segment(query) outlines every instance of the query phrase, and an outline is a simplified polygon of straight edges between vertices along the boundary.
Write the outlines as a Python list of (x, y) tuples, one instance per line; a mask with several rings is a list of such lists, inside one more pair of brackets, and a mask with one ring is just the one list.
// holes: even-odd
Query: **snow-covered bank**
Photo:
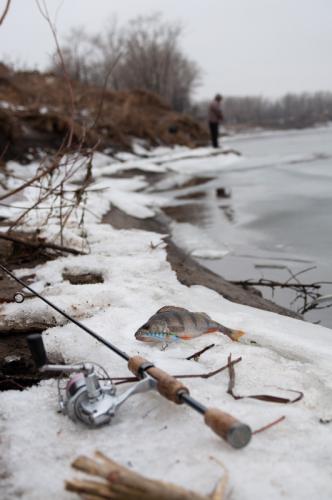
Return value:
[[(292, 405), (282, 405), (249, 399), (235, 401), (227, 393), (228, 376), (225, 372), (207, 380), (195, 379), (187, 383), (193, 395), (208, 406), (216, 406), (233, 414), (256, 429), (284, 415), (286, 419), (278, 425), (253, 437), (252, 442), (243, 450), (233, 450), (205, 427), (200, 416), (185, 407), (177, 407), (153, 393), (134, 396), (122, 407), (111, 425), (97, 430), (90, 430), (74, 423), (56, 412), (56, 381), (50, 380), (23, 392), (9, 391), (0, 394), (1, 464), (4, 470), (3, 497), (9, 499), (21, 496), (27, 499), (76, 498), (63, 490), (63, 480), (73, 475), (68, 465), (80, 453), (92, 454), (96, 447), (125, 465), (131, 463), (134, 469), (148, 476), (167, 479), (201, 491), (210, 491), (217, 478), (224, 473), (217, 460), (222, 462), (229, 472), (232, 495), (237, 499), (267, 498), (308, 499), (319, 497), (327, 500), (332, 494), (331, 464), (330, 453), (332, 442), (331, 424), (321, 424), (318, 419), (332, 419), (331, 395), (332, 333), (329, 329), (229, 302), (215, 292), (200, 286), (187, 287), (179, 283), (166, 258), (162, 235), (150, 232), (118, 230), (99, 223), (101, 215), (108, 209), (110, 201), (121, 200), (121, 208), (148, 217), (148, 210), (154, 212), (157, 201), (155, 195), (131, 191), (142, 187), (142, 179), (122, 180), (122, 186), (103, 176), (101, 166), (95, 173), (98, 191), (89, 192), (86, 230), (90, 251), (89, 255), (61, 258), (38, 267), (36, 271), (36, 286), (58, 305), (131, 355), (140, 353), (171, 373), (198, 373), (215, 369), (225, 364), (228, 355), (242, 356), (242, 362), (236, 365), (237, 382), (236, 390), (240, 395), (264, 393), (285, 396), (292, 395), (286, 389), (303, 391), (304, 399)], [(247, 332), (238, 344), (221, 335), (213, 335), (170, 346), (165, 352), (135, 340), (134, 333), (158, 307), (171, 304), (184, 307), (194, 311), (204, 311), (221, 324)], [(89, 360), (99, 362), (114, 376), (128, 373), (124, 362), (75, 326), (69, 324), (48, 329), (43, 335), (49, 352), (61, 352), (67, 362)], [(22, 305), (12, 304), (1, 307), (0, 314), (9, 317), (54, 315), (39, 300), (29, 298)], [(92, 285), (72, 285), (61, 278), (64, 268), (78, 272), (96, 271), (103, 273), (104, 283)], [(196, 362), (184, 360), (187, 356), (212, 342), (217, 345)], [(66, 234), (66, 242), (74, 245), (80, 241), (74, 223)], [(224, 168), (230, 159), (219, 157), (219, 168)], [(51, 223), (44, 234), (55, 234)], [(181, 172), (181, 162), (177, 161), (173, 165)]]

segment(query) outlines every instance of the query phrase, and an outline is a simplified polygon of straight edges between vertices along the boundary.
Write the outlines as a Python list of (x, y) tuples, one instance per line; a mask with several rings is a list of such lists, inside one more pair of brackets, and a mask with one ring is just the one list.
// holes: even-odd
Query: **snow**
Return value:
[[(22, 392), (8, 391), (0, 393), (0, 462), (2, 469), (2, 498), (11, 499), (21, 496), (26, 500), (43, 500), (47, 498), (75, 499), (74, 495), (64, 491), (64, 480), (74, 476), (69, 464), (81, 453), (92, 455), (97, 448), (124, 465), (131, 463), (134, 470), (153, 478), (165, 479), (202, 492), (210, 492), (223, 473), (220, 462), (228, 469), (232, 497), (238, 500), (264, 499), (311, 500), (315, 498), (326, 500), (332, 497), (331, 460), (332, 437), (331, 424), (321, 424), (319, 419), (332, 419), (332, 332), (327, 328), (230, 302), (211, 290), (201, 286), (187, 287), (179, 283), (167, 260), (163, 235), (137, 230), (117, 230), (99, 222), (111, 203), (132, 215), (146, 217), (153, 215), (164, 199), (150, 193), (135, 191), (145, 186), (141, 178), (111, 179), (105, 176), (105, 168), (118, 163), (98, 156), (94, 173), (96, 181), (89, 189), (87, 206), (95, 216), (87, 214), (86, 229), (89, 249), (88, 255), (62, 257), (37, 267), (35, 287), (57, 305), (130, 355), (141, 354), (172, 374), (208, 372), (224, 365), (229, 354), (243, 359), (236, 366), (236, 394), (270, 394), (292, 397), (290, 390), (304, 391), (304, 398), (297, 403), (284, 405), (249, 399), (234, 400), (227, 392), (228, 378), (226, 371), (208, 379), (190, 379), (186, 382), (193, 396), (204, 404), (225, 410), (257, 429), (285, 415), (285, 421), (254, 436), (250, 444), (242, 450), (233, 450), (204, 425), (202, 417), (187, 407), (174, 405), (153, 392), (134, 396), (125, 403), (109, 426), (93, 430), (74, 423), (57, 411), (56, 379), (50, 379)], [(76, 326), (66, 322), (38, 299), (29, 297), (23, 303), (2, 305), (0, 315), (8, 318), (56, 318), (58, 326), (46, 330), (43, 335), (48, 353), (61, 353), (67, 363), (85, 360), (99, 362), (112, 376), (128, 375), (125, 362)], [(172, 345), (164, 352), (158, 347), (136, 341), (133, 334), (158, 308), (170, 304), (208, 313), (213, 319), (231, 328), (243, 330), (246, 334), (236, 343), (220, 333)], [(65, 269), (74, 272), (97, 272), (103, 275), (105, 283), (90, 285), (72, 285), (61, 277)], [(189, 242), (199, 237), (191, 227), (183, 227), (183, 243), (207, 253), (225, 249), (213, 242), (200, 247)], [(192, 150), (159, 148), (149, 154), (153, 159), (192, 156)], [(180, 173), (198, 172), (200, 161), (191, 159), (168, 163)], [(74, 219), (65, 232), (65, 241), (77, 247), (83, 242)], [(228, 156), (206, 159), (208, 169), (223, 168), (239, 159)], [(216, 345), (197, 361), (186, 361), (187, 356), (211, 343)], [(51, 221), (42, 234), (49, 237), (56, 235), (56, 225)], [(133, 156), (122, 154), (121, 160), (132, 164)], [(31, 187), (27, 201), (36, 195)], [(25, 269), (16, 272), (22, 276)]]
[(216, 240), (211, 238), (204, 229), (195, 226), (189, 223), (177, 223), (172, 225), (172, 235), (175, 243), (186, 251), (191, 255), (198, 258), (217, 259), (222, 258), (230, 252), (222, 242), (218, 241), (218, 237), (216, 234)]

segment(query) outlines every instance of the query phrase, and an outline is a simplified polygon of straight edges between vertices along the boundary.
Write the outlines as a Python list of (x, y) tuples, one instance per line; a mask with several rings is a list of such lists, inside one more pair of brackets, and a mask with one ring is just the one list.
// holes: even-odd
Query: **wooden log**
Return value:
[(0, 335), (16, 334), (31, 333), (35, 333), (42, 332), (48, 328), (56, 326), (63, 323), (55, 321), (55, 319), (52, 321), (47, 321), (42, 318), (27, 317), (13, 318), (9, 318), (4, 315), (0, 315)]
[(79, 250), (64, 246), (49, 242), (39, 239), (28, 239), (16, 236), (11, 234), (5, 233), (0, 233), (0, 239), (2, 239), (37, 249), (48, 249), (60, 251), (77, 255), (85, 255), (86, 253)]
[(65, 486), (68, 491), (79, 493), (81, 497), (90, 500), (102, 499), (125, 500), (223, 500), (227, 481), (227, 474), (225, 473), (221, 481), (219, 481), (216, 487), (209, 496), (203, 495), (174, 484), (163, 481), (149, 479), (117, 463), (99, 452), (95, 455), (99, 459), (98, 461), (84, 456), (80, 456), (73, 462), (72, 467), (82, 472), (103, 478), (106, 482), (87, 480), (76, 480), (66, 481)]

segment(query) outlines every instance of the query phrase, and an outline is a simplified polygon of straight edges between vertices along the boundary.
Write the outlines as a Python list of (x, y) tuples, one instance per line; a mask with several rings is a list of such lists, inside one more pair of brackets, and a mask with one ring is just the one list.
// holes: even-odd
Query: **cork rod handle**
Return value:
[(148, 361), (140, 356), (134, 356), (129, 359), (128, 364), (128, 368), (136, 377), (142, 377), (142, 369), (157, 381), (157, 390), (161, 395), (177, 404), (181, 404), (185, 402), (196, 409), (204, 415), (205, 423), (220, 437), (230, 444), (233, 448), (242, 448), (248, 444), (251, 438), (252, 433), (249, 426), (239, 421), (231, 415), (215, 408), (206, 408), (202, 405), (190, 397), (188, 388), (182, 382), (160, 369), (155, 367)]
[(248, 444), (252, 436), (252, 432), (249, 426), (239, 421), (231, 415), (216, 408), (208, 408), (204, 415), (205, 423), (219, 436), (229, 443), (233, 448), (242, 448)]
[[(183, 402), (180, 396), (184, 394), (189, 394), (189, 390), (183, 383), (166, 372), (157, 367), (151, 366), (145, 370), (148, 374), (152, 376), (157, 382), (157, 389), (160, 394), (164, 397), (168, 399), (177, 404), (182, 404)], [(131, 372), (135, 375), (139, 377), (141, 376), (140, 370), (145, 364), (149, 363), (147, 360), (139, 356), (134, 356), (129, 359), (128, 363), (128, 367)]]

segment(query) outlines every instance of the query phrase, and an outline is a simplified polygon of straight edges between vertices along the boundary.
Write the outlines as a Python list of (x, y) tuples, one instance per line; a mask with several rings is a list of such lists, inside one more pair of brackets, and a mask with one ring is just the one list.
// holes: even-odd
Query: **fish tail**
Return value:
[(246, 333), (241, 330), (236, 330), (228, 328), (220, 324), (218, 324), (218, 330), (222, 333), (226, 335), (234, 341), (238, 341), (241, 337), (245, 335), (245, 334)]
[(245, 335), (245, 332), (244, 332), (240, 330), (230, 330), (230, 338), (234, 341), (238, 341), (241, 337)]

